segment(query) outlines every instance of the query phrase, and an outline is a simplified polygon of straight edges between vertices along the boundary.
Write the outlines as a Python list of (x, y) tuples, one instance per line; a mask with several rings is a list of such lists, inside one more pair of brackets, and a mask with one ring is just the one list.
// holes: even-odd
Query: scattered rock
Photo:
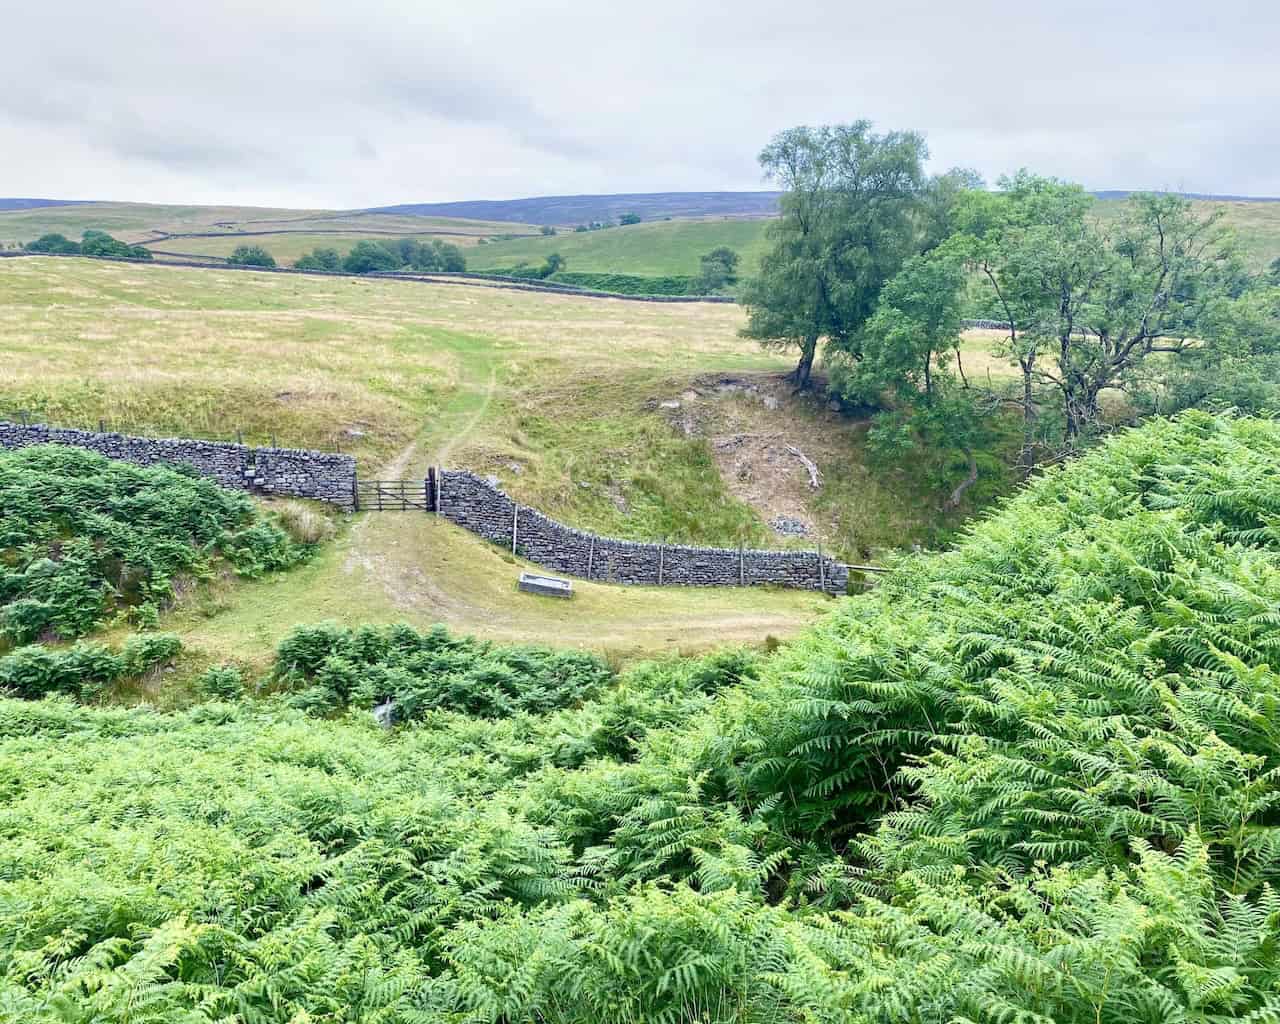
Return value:
[(794, 517), (778, 516), (770, 521), (770, 525), (776, 533), (782, 536), (807, 537), (810, 533), (810, 528), (808, 524)]
[(622, 491), (615, 485), (611, 485), (606, 490), (607, 495), (619, 512), (624, 514), (628, 514), (630, 510), (629, 505)]
[(766, 409), (773, 411), (779, 409), (779, 402), (776, 396), (770, 395), (766, 395), (763, 399), (763, 403)]
[(682, 403), (678, 400), (667, 400), (659, 403), (659, 407), (663, 409), (679, 409)]
[(500, 488), (500, 483), (498, 477), (494, 475), (485, 476), (485, 480), (492, 488)]
[(842, 410), (842, 406), (839, 400), (833, 399), (827, 404), (831, 411), (838, 412)]
[(588, 481), (581, 481), (578, 485), (583, 490), (590, 489), (591, 485)]
[(700, 397), (700, 393), (695, 390), (690, 389), (682, 393), (679, 397), (684, 401), (693, 401)]
[(510, 461), (504, 464), (514, 475), (521, 475), (523, 472), (523, 467), (519, 462)]
[(366, 432), (349, 426), (342, 431), (343, 436), (350, 438), (361, 438), (366, 436)]

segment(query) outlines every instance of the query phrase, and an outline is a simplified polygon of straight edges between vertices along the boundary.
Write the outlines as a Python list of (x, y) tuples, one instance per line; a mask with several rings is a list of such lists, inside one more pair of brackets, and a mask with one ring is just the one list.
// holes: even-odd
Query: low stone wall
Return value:
[(34, 424), (28, 425), (0, 421), (0, 448), (12, 449), (41, 444), (60, 444), (93, 450), (110, 458), (144, 466), (161, 464), (186, 465), (223, 486), (260, 493), (322, 500), (348, 508), (352, 507), (356, 473), (355, 459), (349, 455), (308, 450), (248, 446), (232, 443), (179, 439), (155, 439)]
[(158, 250), (152, 250), (167, 257), (163, 260), (142, 260), (119, 257), (58, 253), (28, 253), (24, 251), (0, 251), (0, 256), (63, 259), (88, 259), (152, 267), (171, 267), (226, 270), (253, 273), (414, 281), (426, 283), (538, 292), (576, 297), (601, 298), (654, 303), (712, 303), (731, 304), (737, 301), (733, 296), (649, 296), (600, 291), (530, 282), (523, 279), (472, 272), (380, 272), (358, 275), (338, 271), (302, 270), (291, 267), (259, 267), (228, 264), (222, 258)]
[(489, 482), (469, 472), (445, 470), (438, 475), (438, 509), (440, 516), (510, 550), (514, 544), (516, 553), (541, 566), (566, 575), (605, 582), (640, 585), (721, 586), (768, 585), (844, 594), (848, 583), (848, 566), (812, 552), (721, 549), (627, 541), (601, 537), (560, 524), (531, 508), (524, 507)]

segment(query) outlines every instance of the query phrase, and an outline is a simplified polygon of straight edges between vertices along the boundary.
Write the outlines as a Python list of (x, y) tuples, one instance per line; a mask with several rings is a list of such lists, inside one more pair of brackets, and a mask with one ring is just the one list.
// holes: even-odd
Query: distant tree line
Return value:
[(152, 260), (154, 255), (144, 247), (127, 244), (102, 231), (90, 229), (85, 231), (80, 242), (76, 242), (59, 233), (48, 233), (25, 245), (25, 250), (34, 253), (43, 253)]

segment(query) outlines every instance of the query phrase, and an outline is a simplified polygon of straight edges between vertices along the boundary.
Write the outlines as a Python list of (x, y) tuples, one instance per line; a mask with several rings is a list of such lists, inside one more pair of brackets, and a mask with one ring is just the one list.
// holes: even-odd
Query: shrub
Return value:
[(277, 676), (313, 685), (300, 698), (309, 706), (328, 710), (354, 701), (367, 708), (389, 697), (394, 698), (404, 718), (419, 717), (430, 710), (447, 709), (487, 718), (504, 717), (518, 712), (541, 713), (571, 705), (597, 693), (612, 675), (607, 666), (593, 655), (527, 646), (499, 646), (467, 637), (459, 637), (438, 626), (422, 634), (405, 625), (361, 628), (353, 631), (329, 623), (296, 629), (280, 643), (277, 654)]
[(296, 269), (317, 271), (336, 272), (342, 270), (342, 258), (336, 249), (325, 247), (316, 247), (312, 252), (301, 257), (293, 264)]
[(370, 241), (359, 241), (350, 251), (343, 261), (342, 268), (348, 274), (365, 274), (375, 272), (384, 272), (397, 270), (401, 265), (398, 255), (378, 243)]
[(81, 246), (77, 243), (68, 239), (60, 233), (47, 233), (24, 247), (27, 251), (37, 253), (70, 254), (80, 254)]
[(211, 481), (163, 467), (138, 467), (110, 460), (89, 451), (63, 446), (39, 446), (0, 453), (0, 638), (22, 645), (46, 635), (69, 640), (83, 636), (114, 611), (134, 607), (139, 624), (154, 625), (157, 607), (172, 596), (171, 578), (180, 573), (200, 578), (211, 574), (213, 558), (225, 556), (241, 574), (254, 575), (295, 565), (310, 549), (294, 543), (280, 527), (258, 517), (249, 496), (220, 488)]
[(285, 501), (275, 506), (273, 510), (280, 524), (295, 544), (303, 546), (314, 546), (332, 538), (336, 530), (331, 519), (312, 506), (300, 501)]
[(212, 666), (196, 678), (195, 685), (196, 692), (207, 699), (229, 700), (244, 695), (244, 682), (239, 669), (231, 665)]
[(80, 250), (83, 255), (92, 256), (137, 259), (150, 261), (154, 259), (152, 253), (144, 247), (128, 245), (101, 231), (88, 230), (83, 233)]
[(276, 268), (276, 261), (265, 248), (255, 245), (242, 245), (236, 247), (227, 260), (228, 265), (267, 268)]
[(18, 696), (34, 700), (52, 694), (65, 694), (91, 700), (113, 683), (123, 678), (140, 676), (150, 669), (173, 658), (181, 648), (180, 639), (170, 634), (153, 634), (131, 637), (119, 654), (100, 644), (82, 642), (66, 649), (53, 649), (38, 645), (23, 647), (0, 658), (0, 689), (13, 691)]

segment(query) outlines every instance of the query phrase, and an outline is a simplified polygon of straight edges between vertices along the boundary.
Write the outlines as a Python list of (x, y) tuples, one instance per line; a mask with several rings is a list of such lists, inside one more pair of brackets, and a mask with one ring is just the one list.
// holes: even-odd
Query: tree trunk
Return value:
[(1034, 463), (1033, 457), (1034, 445), (1034, 404), (1031, 367), (1027, 361), (1019, 360), (1023, 373), (1023, 441), (1019, 459), (1021, 471), (1024, 479), (1030, 476)]
[(964, 493), (979, 479), (979, 471), (974, 452), (966, 446), (964, 452), (967, 458), (969, 470), (965, 480), (958, 485), (944, 505), (948, 511), (954, 511), (959, 505)]
[(805, 338), (801, 346), (801, 357), (792, 377), (797, 391), (807, 390), (810, 385), (811, 372), (817, 348), (817, 337)]

